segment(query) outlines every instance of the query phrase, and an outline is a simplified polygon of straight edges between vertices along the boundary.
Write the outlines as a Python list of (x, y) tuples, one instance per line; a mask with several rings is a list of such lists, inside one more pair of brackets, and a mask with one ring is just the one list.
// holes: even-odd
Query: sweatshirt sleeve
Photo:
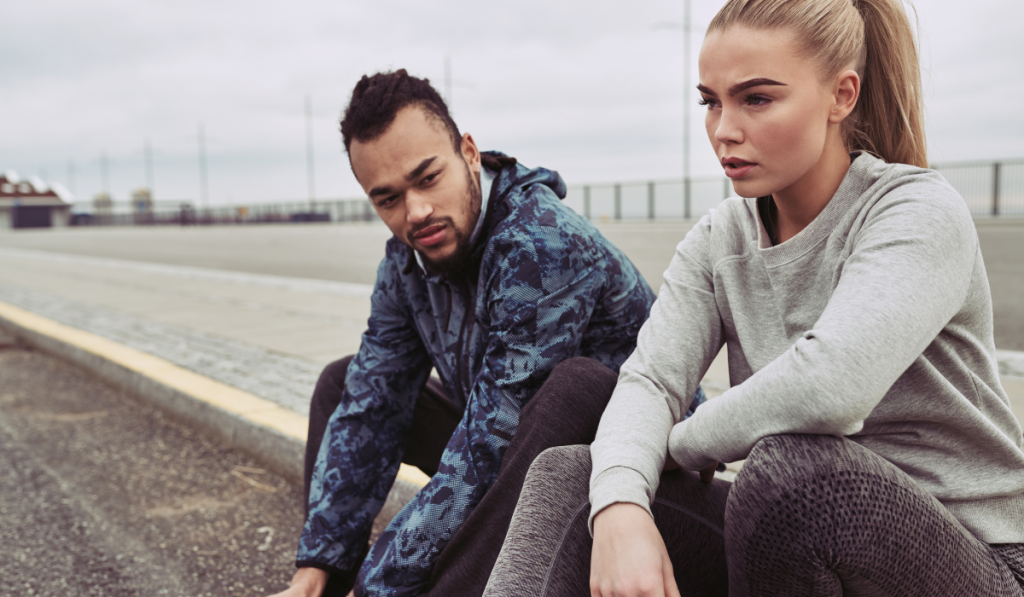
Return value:
[[(623, 365), (611, 400), (601, 420), (591, 451), (593, 466), (590, 491), (592, 524), (594, 516), (607, 506), (621, 502), (634, 503), (650, 511), (650, 503), (654, 496), (665, 461), (669, 436), (673, 425), (691, 413), (703, 397), (698, 384), (723, 345), (723, 332), (714, 292), (714, 282), (709, 253), (711, 219), (710, 215), (703, 217), (678, 246), (648, 320), (640, 330), (636, 349)], [(695, 411), (703, 411), (713, 400)]]
[(693, 417), (676, 425), (671, 432), (669, 446), (672, 457), (686, 469), (699, 470), (714, 461), (731, 461), (745, 457), (760, 439), (775, 434), (808, 433), (842, 436), (856, 433), (881, 399), (962, 307), (968, 293), (979, 248), (972, 220), (958, 197), (948, 197), (937, 188), (936, 196), (920, 196), (930, 187), (911, 186), (895, 191), (872, 207), (842, 267), (839, 280), (820, 318), (784, 353), (743, 382), (701, 408)]

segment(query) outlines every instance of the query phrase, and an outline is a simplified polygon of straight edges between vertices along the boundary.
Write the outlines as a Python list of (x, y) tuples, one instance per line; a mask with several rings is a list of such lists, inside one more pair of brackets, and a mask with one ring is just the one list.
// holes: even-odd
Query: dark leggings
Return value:
[[(439, 596), (481, 596), (497, 557), (531, 463), (542, 452), (551, 447), (592, 442), (601, 416), (617, 380), (617, 374), (595, 360), (577, 357), (561, 362), (521, 412), (518, 430), (504, 456), (495, 482), (443, 550), (436, 561), (428, 587), (429, 594)], [(462, 411), (448, 399), (441, 384), (432, 378), (422, 390), (416, 404), (412, 429), (404, 447), (403, 462), (417, 466), (429, 475), (435, 472), (444, 448), (462, 416)], [(320, 377), (312, 399), (305, 467), (305, 481), (307, 502), (312, 471), (329, 418), (343, 397), (345, 376), (351, 356), (328, 365)], [(358, 570), (335, 571), (331, 574), (325, 596), (346, 595), (352, 587)]]
[[(705, 486), (693, 473), (674, 471), (663, 474), (652, 509), (657, 527), (664, 537), (681, 595), (806, 596), (846, 595), (925, 596), (939, 595), (1024, 596), (1024, 545), (989, 545), (976, 539), (934, 498), (888, 461), (848, 439), (811, 435), (785, 435), (765, 438), (754, 447), (734, 485), (720, 480)], [(530, 471), (503, 548), (484, 594), (496, 596), (588, 596), (592, 541), (588, 532), (590, 457), (587, 445), (550, 449), (539, 456)]]

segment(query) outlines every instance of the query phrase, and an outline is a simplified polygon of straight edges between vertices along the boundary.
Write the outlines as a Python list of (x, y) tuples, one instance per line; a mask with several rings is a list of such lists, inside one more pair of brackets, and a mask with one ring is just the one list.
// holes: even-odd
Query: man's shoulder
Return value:
[(561, 288), (596, 268), (628, 261), (590, 222), (562, 203), (552, 188), (542, 183), (534, 183), (511, 189), (503, 201), (502, 208), (506, 211), (490, 231), (483, 264), (500, 277), (521, 277), (548, 292)]

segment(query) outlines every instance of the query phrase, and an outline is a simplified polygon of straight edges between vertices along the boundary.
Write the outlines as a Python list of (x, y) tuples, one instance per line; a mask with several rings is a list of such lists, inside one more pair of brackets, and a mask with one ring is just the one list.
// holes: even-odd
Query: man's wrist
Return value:
[(291, 586), (300, 589), (301, 592), (308, 597), (319, 597), (321, 596), (329, 578), (329, 572), (320, 568), (312, 567), (300, 567), (296, 572), (291, 581)]

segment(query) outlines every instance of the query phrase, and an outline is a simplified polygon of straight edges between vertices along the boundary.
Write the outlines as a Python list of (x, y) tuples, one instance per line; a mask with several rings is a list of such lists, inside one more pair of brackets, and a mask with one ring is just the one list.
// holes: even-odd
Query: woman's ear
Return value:
[(828, 122), (835, 124), (842, 122), (854, 109), (859, 98), (860, 86), (860, 77), (853, 69), (848, 69), (837, 75), (833, 90), (833, 99), (834, 103)]

